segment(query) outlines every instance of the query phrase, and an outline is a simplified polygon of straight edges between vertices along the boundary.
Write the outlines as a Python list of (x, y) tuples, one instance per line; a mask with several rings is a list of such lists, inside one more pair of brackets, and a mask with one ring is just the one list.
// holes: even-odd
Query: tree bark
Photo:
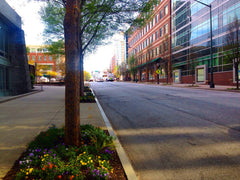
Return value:
[(238, 75), (239, 67), (238, 69), (239, 64), (237, 61), (235, 64), (235, 75), (236, 85), (236, 89), (239, 89), (239, 73)]
[(70, 145), (74, 145), (78, 146), (80, 138), (80, 122), (79, 91), (79, 81), (80, 77), (79, 68), (79, 26), (80, 10), (78, 9), (79, 5), (79, 0), (67, 0), (66, 5), (66, 12), (64, 20), (64, 31), (65, 41), (66, 63), (66, 72), (65, 87), (66, 85), (65, 94), (65, 144)]

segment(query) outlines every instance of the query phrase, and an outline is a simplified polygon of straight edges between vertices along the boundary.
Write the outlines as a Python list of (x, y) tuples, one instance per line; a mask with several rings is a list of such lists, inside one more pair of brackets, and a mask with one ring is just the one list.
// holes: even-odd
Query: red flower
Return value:
[(60, 179), (63, 177), (60, 175), (57, 177)]

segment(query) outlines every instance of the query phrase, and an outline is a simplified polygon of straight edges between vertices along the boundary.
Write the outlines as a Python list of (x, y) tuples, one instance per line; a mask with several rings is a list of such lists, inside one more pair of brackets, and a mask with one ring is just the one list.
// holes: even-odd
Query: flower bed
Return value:
[[(122, 168), (119, 172), (119, 167), (121, 167), (119, 158), (116, 166), (116, 159), (117, 155), (115, 151), (114, 142), (113, 143), (114, 138), (101, 129), (93, 127), (92, 125), (83, 125), (81, 128), (82, 144), (80, 147), (72, 146), (68, 146), (64, 144), (64, 128), (58, 129), (53, 126), (49, 128), (46, 132), (42, 132), (34, 141), (30, 143), (28, 148), (17, 163), (17, 168), (15, 167), (14, 171), (17, 175), (14, 175), (15, 179), (72, 179), (122, 179), (127, 179)], [(5, 179), (11, 179), (10, 176), (6, 176)]]
[(85, 96), (81, 96), (80, 98), (80, 102), (83, 103), (95, 103), (96, 101), (95, 102), (95, 97), (92, 92), (88, 92), (84, 93), (87, 94)]

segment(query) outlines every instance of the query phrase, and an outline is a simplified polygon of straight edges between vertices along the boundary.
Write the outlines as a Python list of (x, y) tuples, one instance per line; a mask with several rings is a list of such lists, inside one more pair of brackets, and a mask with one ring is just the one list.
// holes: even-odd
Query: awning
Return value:
[(142, 67), (148, 64), (150, 64), (156, 61), (161, 60), (163, 59), (159, 57), (157, 58), (156, 58), (150, 61), (137, 66), (135, 67), (137, 68)]

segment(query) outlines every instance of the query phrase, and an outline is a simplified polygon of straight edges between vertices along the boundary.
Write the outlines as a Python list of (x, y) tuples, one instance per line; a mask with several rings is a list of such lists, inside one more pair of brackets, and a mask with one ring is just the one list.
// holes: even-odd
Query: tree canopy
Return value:
[(153, 4), (158, 2), (158, 0), (61, 0), (44, 0), (47, 1), (47, 5), (41, 12), (42, 18), (46, 25), (45, 34), (52, 39), (60, 39), (64, 37), (65, 43), (66, 71), (65, 84), (66, 88), (65, 92), (65, 143), (69, 145), (79, 145), (81, 140), (80, 135), (80, 123), (79, 98), (83, 91), (83, 58), (86, 53), (90, 50), (90, 51), (103, 42), (103, 40), (112, 35), (117, 31), (121, 31), (127, 24), (131, 24), (143, 22), (147, 16), (146, 17), (140, 16), (136, 19), (137, 12), (145, 13), (143, 12), (150, 12), (153, 8)]
[[(80, 9), (81, 11), (81, 18), (79, 26), (80, 30), (79, 33), (80, 43), (80, 47), (83, 55), (89, 51), (91, 51), (97, 47), (95, 46), (101, 45), (107, 38), (112, 36), (116, 31), (125, 31), (129, 24), (131, 25), (140, 26), (146, 21), (147, 16), (139, 16), (136, 18), (138, 12), (144, 12), (141, 14), (145, 14), (149, 15), (151, 10), (152, 10), (153, 4), (157, 3), (157, 0), (95, 0), (82, 0)], [(55, 40), (64, 39), (64, 29), (63, 24), (65, 13), (65, 9), (66, 1), (54, 0), (48, 0), (46, 6), (41, 9), (40, 14), (45, 26), (44, 34), (46, 39), (51, 41)]]

